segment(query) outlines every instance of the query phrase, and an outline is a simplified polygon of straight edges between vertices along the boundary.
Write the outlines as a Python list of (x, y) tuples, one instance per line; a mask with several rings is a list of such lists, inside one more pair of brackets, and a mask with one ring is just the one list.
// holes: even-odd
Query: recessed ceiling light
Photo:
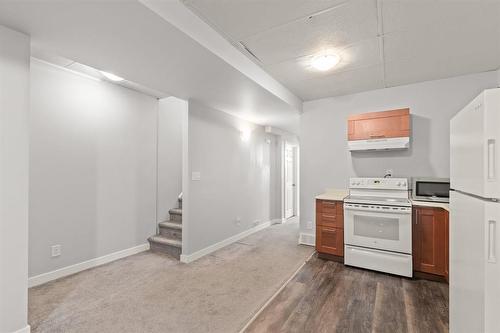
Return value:
[(326, 54), (328, 55), (323, 55), (317, 56), (313, 58), (311, 64), (315, 69), (323, 71), (326, 71), (332, 68), (338, 64), (340, 60), (339, 56), (335, 54)]
[(107, 78), (112, 81), (119, 82), (119, 81), (123, 81), (124, 79), (114, 74), (103, 71), (100, 71), (101, 74)]

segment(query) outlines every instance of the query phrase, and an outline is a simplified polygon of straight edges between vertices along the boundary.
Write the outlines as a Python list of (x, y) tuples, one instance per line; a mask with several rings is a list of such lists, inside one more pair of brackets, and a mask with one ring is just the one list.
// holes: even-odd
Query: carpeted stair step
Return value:
[(174, 222), (168, 221), (164, 222), (162, 222), (158, 224), (159, 228), (159, 234), (168, 238), (173, 239), (182, 240), (182, 225), (183, 224)]
[(173, 208), (169, 210), (170, 218), (171, 221), (177, 222), (181, 222), (182, 220), (182, 209), (180, 208)]
[(171, 239), (161, 235), (154, 235), (156, 236), (151, 236), (148, 240), (150, 244), (151, 251), (156, 252), (167, 254), (179, 259), (182, 249), (182, 241), (175, 239)]

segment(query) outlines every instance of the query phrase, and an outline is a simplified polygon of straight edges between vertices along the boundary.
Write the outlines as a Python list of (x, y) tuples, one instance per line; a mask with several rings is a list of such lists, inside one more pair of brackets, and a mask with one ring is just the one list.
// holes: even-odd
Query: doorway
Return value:
[(298, 193), (297, 189), (298, 179), (298, 147), (299, 146), (287, 143), (285, 145), (284, 164), (285, 168), (284, 173), (284, 183), (285, 187), (284, 191), (285, 197), (285, 208), (284, 206), (285, 219), (288, 219), (297, 216), (298, 196), (297, 198)]

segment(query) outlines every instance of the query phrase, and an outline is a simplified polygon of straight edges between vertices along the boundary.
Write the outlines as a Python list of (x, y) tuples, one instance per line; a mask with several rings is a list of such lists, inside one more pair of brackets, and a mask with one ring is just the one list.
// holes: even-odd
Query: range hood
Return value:
[(396, 138), (384, 138), (376, 139), (358, 140), (348, 141), (348, 146), (350, 151), (357, 151), (378, 150), (376, 151), (383, 150), (408, 149), (410, 144), (410, 137), (398, 137)]

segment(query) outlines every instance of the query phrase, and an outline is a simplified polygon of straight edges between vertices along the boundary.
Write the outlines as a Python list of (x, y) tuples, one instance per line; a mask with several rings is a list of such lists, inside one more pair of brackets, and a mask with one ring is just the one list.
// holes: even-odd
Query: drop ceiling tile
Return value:
[(394, 32), (384, 36), (384, 52), (386, 64), (387, 84), (394, 85), (454, 76), (497, 69), (500, 65), (500, 19), (495, 23), (489, 22), (482, 24), (468, 24), (444, 26), (437, 30), (431, 27), (427, 27), (416, 30), (410, 30)]
[(288, 86), (305, 101), (333, 96), (344, 95), (364, 91), (378, 89), (384, 87), (384, 70), (382, 65), (357, 69), (349, 71), (341, 72), (326, 76), (309, 80), (288, 82)]
[(422, 58), (418, 59), (414, 58), (400, 61), (386, 62), (385, 65), (385, 82), (387, 87), (391, 87), (413, 83), (443, 78), (439, 68), (440, 62), (433, 58)]
[(335, 50), (365, 39), (370, 39), (377, 36), (377, 12), (375, 0), (352, 0), (334, 9), (313, 17), (300, 20), (245, 38), (243, 41), (262, 62), (267, 65), (314, 54), (330, 49)]
[(383, 32), (388, 33), (404, 30), (417, 30), (421, 28), (434, 29), (438, 31), (444, 27), (453, 27), (468, 26), (472, 28), (479, 26), (485, 28), (489, 25), (492, 29), (500, 19), (500, 1), (496, 0), (452, 0), (444, 1), (434, 0), (412, 1), (390, 0), (382, 0)]
[(448, 56), (443, 54), (438, 57), (427, 57), (413, 58), (400, 61), (385, 62), (385, 82), (388, 87), (426, 81), (446, 78), (474, 73), (494, 70), (500, 66), (500, 52), (495, 54), (491, 53), (484, 54), (479, 58), (467, 52), (462, 52)]
[(369, 67), (382, 64), (382, 60), (380, 50), (378, 37), (373, 39), (364, 40), (349, 46), (337, 52), (341, 58), (340, 63), (333, 69), (325, 72), (314, 69), (311, 65), (311, 61), (313, 57), (309, 56), (291, 60), (271, 65), (268, 65), (264, 67), (269, 73), (282, 82), (303, 81), (327, 76), (342, 72), (364, 67)]
[(249, 36), (300, 18), (306, 17), (313, 14), (345, 2), (347, 0), (323, 0), (321, 1), (313, 0), (206, 0), (184, 0), (185, 5), (206, 19), (220, 30), (236, 41)]

